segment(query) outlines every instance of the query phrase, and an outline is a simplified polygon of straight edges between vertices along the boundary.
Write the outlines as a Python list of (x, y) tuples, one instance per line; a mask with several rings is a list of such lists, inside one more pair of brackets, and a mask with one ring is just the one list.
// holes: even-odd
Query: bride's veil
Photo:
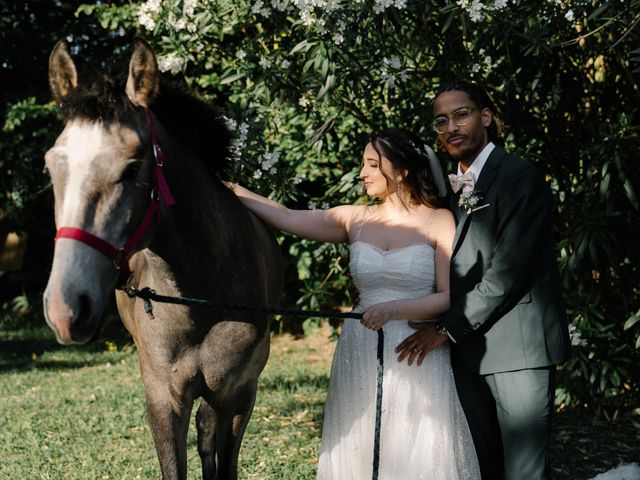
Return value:
[(429, 163), (429, 169), (434, 183), (437, 189), (438, 197), (443, 198), (447, 197), (447, 191), (444, 177), (443, 172), (441, 168), (439, 160), (432, 148), (425, 144), (424, 143), (423, 148), (426, 153)]

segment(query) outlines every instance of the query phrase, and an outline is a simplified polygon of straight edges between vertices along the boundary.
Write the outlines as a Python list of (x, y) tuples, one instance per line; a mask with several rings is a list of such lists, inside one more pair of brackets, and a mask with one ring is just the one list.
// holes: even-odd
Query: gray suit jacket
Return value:
[(450, 205), (457, 222), (451, 265), (451, 308), (441, 320), (455, 341), (454, 354), (460, 355), (469, 370), (484, 374), (542, 367), (566, 361), (570, 355), (570, 343), (555, 253), (552, 225), (553, 196), (542, 176), (532, 164), (496, 146), (489, 157), (474, 188), (482, 197), (477, 210), (468, 214), (457, 205), (458, 195), (451, 195)]

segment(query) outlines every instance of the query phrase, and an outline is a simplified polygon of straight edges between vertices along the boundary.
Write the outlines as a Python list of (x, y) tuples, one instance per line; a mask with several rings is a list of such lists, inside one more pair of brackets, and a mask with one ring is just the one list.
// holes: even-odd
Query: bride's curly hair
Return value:
[[(370, 137), (371, 144), (380, 157), (386, 157), (397, 171), (407, 172), (403, 180), (403, 187), (407, 187), (412, 203), (425, 205), (432, 208), (439, 208), (443, 206), (443, 201), (438, 195), (438, 191), (431, 174), (428, 157), (425, 148), (425, 142), (412, 132), (401, 128), (392, 128), (372, 133)], [(391, 180), (385, 175), (387, 182)]]

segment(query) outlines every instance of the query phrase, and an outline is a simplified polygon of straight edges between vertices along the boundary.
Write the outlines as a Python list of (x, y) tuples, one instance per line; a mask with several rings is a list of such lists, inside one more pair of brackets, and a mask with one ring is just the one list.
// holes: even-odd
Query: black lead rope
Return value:
[(145, 311), (150, 319), (154, 319), (152, 301), (163, 303), (176, 304), (190, 306), (203, 306), (215, 310), (233, 313), (248, 313), (272, 315), (294, 316), (301, 317), (315, 317), (338, 318), (345, 319), (349, 318), (356, 319), (362, 319), (362, 313), (352, 312), (343, 312), (312, 310), (306, 310), (272, 307), (260, 307), (245, 305), (240, 305), (228, 304), (204, 299), (188, 297), (176, 297), (157, 294), (153, 289), (146, 287), (139, 290), (137, 288), (129, 287), (123, 290), (130, 298), (140, 297), (144, 302)]
[(379, 475), (380, 453), (381, 421), (383, 387), (384, 353), (384, 333), (382, 329), (377, 330), (378, 335), (377, 348), (377, 367), (376, 390), (376, 409), (375, 424), (374, 439), (373, 462), (372, 480), (378, 480)]

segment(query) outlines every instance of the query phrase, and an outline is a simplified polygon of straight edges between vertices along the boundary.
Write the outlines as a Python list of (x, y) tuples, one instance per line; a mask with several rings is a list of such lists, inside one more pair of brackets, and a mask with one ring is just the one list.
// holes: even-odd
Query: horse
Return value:
[[(262, 307), (278, 303), (284, 285), (281, 253), (270, 230), (242, 206), (221, 180), (230, 166), (231, 131), (216, 108), (182, 89), (166, 86), (160, 79), (156, 58), (147, 42), (136, 39), (128, 65), (121, 76), (102, 73), (89, 82), (80, 77), (64, 39), (54, 46), (49, 59), (49, 84), (60, 109), (65, 128), (45, 155), (45, 164), (53, 185), (55, 222), (58, 229), (50, 275), (43, 298), (45, 319), (61, 344), (86, 343), (98, 335), (105, 306), (114, 288), (150, 288), (164, 295), (212, 298), (219, 302)], [(196, 414), (197, 444), (204, 479), (236, 479), (241, 441), (255, 402), (258, 378), (269, 356), (270, 322), (269, 315), (228, 313), (195, 306), (154, 303), (152, 315), (145, 311), (145, 302), (116, 289), (117, 309), (137, 348), (149, 422), (164, 480), (187, 479), (186, 439), (194, 401), (202, 398)]]

